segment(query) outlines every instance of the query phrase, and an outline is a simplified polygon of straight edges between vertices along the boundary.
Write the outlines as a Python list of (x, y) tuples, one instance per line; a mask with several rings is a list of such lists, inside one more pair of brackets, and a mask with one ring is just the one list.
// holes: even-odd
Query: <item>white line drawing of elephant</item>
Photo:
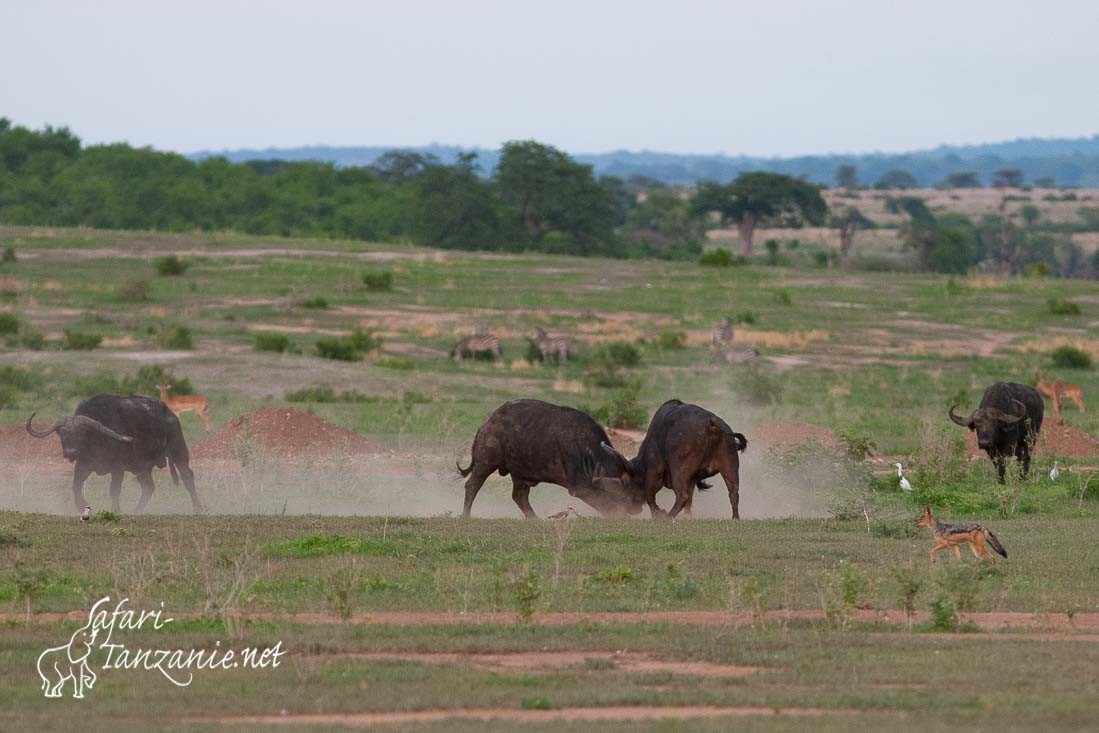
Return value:
[(37, 663), (38, 672), (42, 680), (41, 688), (47, 698), (63, 697), (63, 688), (70, 679), (73, 683), (73, 698), (80, 699), (84, 698), (84, 690), (92, 688), (97, 678), (87, 661), (94, 644), (98, 629), (89, 630), (92, 625), (92, 619), (90, 615), (87, 624), (76, 631), (67, 644), (47, 649), (40, 654)]

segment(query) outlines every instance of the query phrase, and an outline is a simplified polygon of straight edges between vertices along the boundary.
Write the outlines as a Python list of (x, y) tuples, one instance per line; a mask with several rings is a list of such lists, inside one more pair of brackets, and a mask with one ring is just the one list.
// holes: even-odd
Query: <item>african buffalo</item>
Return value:
[(967, 418), (962, 418), (953, 413), (956, 405), (951, 407), (948, 413), (952, 421), (977, 433), (978, 447), (985, 451), (996, 466), (999, 483), (1004, 483), (1006, 459), (1013, 454), (1022, 464), (1022, 477), (1026, 479), (1030, 463), (1030, 451), (1038, 436), (1043, 419), (1044, 405), (1041, 395), (1033, 388), (1021, 383), (994, 383), (985, 391), (978, 408)]
[(40, 431), (32, 427), (33, 413), (26, 421), (26, 430), (35, 437), (44, 438), (56, 431), (60, 437), (64, 458), (75, 463), (72, 490), (78, 512), (86, 505), (82, 487), (90, 473), (111, 474), (110, 492), (113, 511), (119, 511), (119, 499), (124, 472), (129, 471), (137, 477), (143, 491), (134, 512), (142, 513), (155, 488), (152, 476), (152, 468), (168, 466), (175, 484), (181, 476), (190, 495), (195, 513), (205, 510), (195, 490), (193, 473), (189, 467), (189, 453), (178, 419), (161, 401), (139, 396), (125, 397), (107, 394), (99, 394), (80, 402), (73, 416), (59, 418), (48, 430)]
[(628, 474), (627, 487), (642, 494), (654, 517), (665, 515), (654, 499), (661, 488), (669, 488), (676, 494), (675, 502), (668, 515), (674, 518), (682, 511), (690, 512), (694, 488), (704, 490), (710, 488), (703, 480), (720, 473), (728, 489), (733, 518), (739, 518), (739, 453), (747, 449), (747, 440), (744, 435), (733, 431), (725, 421), (703, 408), (677, 400), (669, 400), (662, 405), (654, 415), (636, 458), (630, 461), (605, 443), (604, 450), (616, 458), (619, 468)]
[(457, 467), (462, 477), (466, 477), (463, 517), (468, 518), (476, 495), (487, 478), (497, 470), (502, 477), (511, 474), (513, 485), (512, 497), (527, 519), (537, 518), (529, 502), (529, 489), (541, 482), (557, 484), (605, 515), (638, 514), (644, 499), (628, 490), (629, 470), (600, 448), (601, 444), (609, 444), (609, 439), (602, 427), (587, 414), (578, 410), (531, 399), (508, 401), (492, 413), (478, 431), (471, 450), (472, 462), (468, 468)]

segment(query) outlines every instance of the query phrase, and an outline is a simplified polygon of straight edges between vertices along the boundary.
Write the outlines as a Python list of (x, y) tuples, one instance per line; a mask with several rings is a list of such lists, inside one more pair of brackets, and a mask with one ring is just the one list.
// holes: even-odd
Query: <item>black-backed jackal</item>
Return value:
[(944, 524), (937, 521), (934, 517), (929, 506), (925, 506), (922, 516), (915, 522), (915, 526), (926, 526), (931, 530), (938, 544), (930, 551), (931, 562), (935, 563), (937, 551), (952, 547), (956, 558), (961, 559), (959, 544), (968, 543), (975, 556), (993, 558), (985, 546), (986, 541), (994, 550), (1005, 558), (1008, 558), (1007, 552), (992, 532), (978, 524)]

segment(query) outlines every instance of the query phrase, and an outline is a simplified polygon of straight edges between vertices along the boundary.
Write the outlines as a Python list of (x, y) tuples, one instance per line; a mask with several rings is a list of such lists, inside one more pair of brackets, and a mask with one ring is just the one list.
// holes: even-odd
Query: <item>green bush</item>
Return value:
[(0, 259), (3, 263), (15, 263), (17, 260), (16, 252), (13, 246), (9, 245), (4, 250), (2, 256)]
[(157, 342), (160, 349), (165, 350), (189, 350), (193, 349), (193, 342), (190, 329), (185, 325), (166, 323), (159, 326), (157, 334)]
[(656, 346), (663, 350), (680, 350), (685, 348), (687, 336), (686, 332), (670, 331), (663, 331), (659, 334)]
[(1062, 346), (1051, 352), (1051, 356), (1054, 366), (1059, 368), (1074, 369), (1090, 369), (1092, 365), (1092, 359), (1089, 353), (1077, 348), (1069, 346)]
[(102, 341), (102, 336), (98, 334), (79, 330), (76, 327), (64, 329), (64, 339), (62, 343), (62, 349), (66, 350), (89, 351), (98, 348)]
[(290, 349), (291, 345), (290, 339), (285, 335), (280, 333), (266, 332), (257, 332), (254, 336), (254, 350), (262, 352), (272, 352), (283, 353)]
[(363, 357), (361, 352), (352, 345), (346, 338), (336, 337), (326, 337), (317, 340), (316, 345), (316, 354), (322, 358), (344, 361), (361, 361)]
[(714, 267), (727, 267), (734, 264), (734, 259), (730, 251), (723, 249), (716, 249), (703, 253), (699, 258), (699, 264), (703, 266)]
[(766, 371), (754, 367), (739, 370), (735, 379), (732, 383), (732, 390), (741, 399), (749, 404), (762, 406), (781, 403), (783, 395), (782, 384), (778, 378)]
[(160, 365), (146, 365), (141, 367), (132, 375), (125, 377), (120, 384), (118, 391), (124, 394), (134, 394), (152, 396), (159, 396), (158, 384), (165, 383), (171, 386), (172, 394), (179, 395), (194, 394), (194, 388), (189, 379), (177, 377)]
[(1055, 297), (1052, 297), (1047, 300), (1050, 312), (1055, 315), (1081, 315), (1081, 310), (1078, 304), (1074, 302)]
[(637, 347), (627, 342), (608, 342), (595, 351), (595, 361), (617, 367), (635, 367), (641, 364), (641, 355)]
[(175, 255), (169, 255), (156, 258), (152, 263), (157, 273), (162, 276), (182, 276), (189, 267), (189, 263), (181, 259)]
[(386, 271), (375, 271), (367, 270), (362, 273), (362, 280), (367, 289), (373, 291), (392, 291), (394, 278), (392, 272)]
[(792, 299), (788, 291), (784, 290), (778, 290), (773, 293), (775, 303), (779, 305), (792, 305)]
[(368, 402), (377, 400), (354, 390), (349, 390), (338, 393), (329, 385), (319, 385), (298, 390), (285, 392), (284, 398), (287, 402), (298, 403), (357, 403)]
[(40, 332), (29, 327), (24, 327), (19, 338), (19, 343), (25, 348), (35, 351), (39, 351), (43, 349), (45, 345), (45, 337)]
[(150, 298), (150, 282), (143, 280), (132, 280), (121, 283), (116, 289), (116, 297), (119, 301), (126, 302), (147, 302)]
[(329, 304), (326, 298), (318, 296), (303, 301), (301, 305), (305, 308), (323, 310), (328, 308)]
[(366, 331), (356, 328), (348, 338), (349, 342), (355, 348), (364, 353), (380, 348), (382, 344), (381, 338), (374, 335), (373, 332)]
[(8, 312), (0, 312), (0, 335), (15, 335), (19, 333), (23, 326), (22, 319), (14, 313)]
[(757, 323), (758, 317), (756, 313), (752, 311), (744, 311), (733, 316), (730, 321), (735, 324), (742, 324), (751, 325)]
[(646, 425), (648, 414), (638, 401), (640, 385), (635, 383), (613, 392), (607, 400), (595, 407), (586, 410), (598, 421), (602, 424), (613, 428), (640, 429)]

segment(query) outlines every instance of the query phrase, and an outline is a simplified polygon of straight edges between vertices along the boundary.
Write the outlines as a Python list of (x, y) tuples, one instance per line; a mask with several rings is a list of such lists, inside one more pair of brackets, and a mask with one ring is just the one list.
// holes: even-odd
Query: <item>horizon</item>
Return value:
[[(1099, 52), (1089, 35), (1099, 23), (1099, 4), (1052, 0), (1037, 7), (1023, 0), (977, 1), (961, 5), (941, 0), (900, 7), (855, 0), (838, 7), (786, 0), (766, 5), (687, 0), (673, 7), (613, 0), (593, 6), (575, 0), (517, 5), (499, 0), (425, 0), (399, 5), (321, 0), (307, 9), (287, 0), (263, 3), (199, 0), (181, 10), (128, 0), (95, 3), (43, 2), (0, 6), (0, 25), (7, 31), (0, 62), (14, 71), (0, 78), (3, 113), (33, 129), (48, 123), (67, 126), (90, 144), (116, 142), (178, 152), (315, 146), (356, 147), (381, 139), (389, 149), (421, 146), (424, 140), (457, 139), (460, 147), (496, 149), (506, 140), (534, 139), (567, 151), (637, 151), (774, 158), (917, 151), (996, 140), (1074, 138), (1094, 135), (1099, 99), (1087, 92)], [(42, 52), (43, 31), (48, 31), (49, 53)]]

